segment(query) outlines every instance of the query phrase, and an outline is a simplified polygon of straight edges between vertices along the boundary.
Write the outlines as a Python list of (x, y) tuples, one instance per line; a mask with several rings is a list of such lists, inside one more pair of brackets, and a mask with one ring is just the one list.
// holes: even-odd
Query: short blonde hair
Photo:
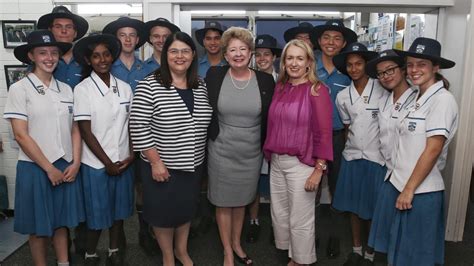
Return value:
[(252, 32), (247, 29), (240, 27), (230, 27), (230, 28), (223, 32), (221, 39), (221, 43), (222, 53), (226, 53), (229, 43), (232, 39), (237, 39), (245, 43), (253, 53), (254, 49), (254, 37), (252, 33)]

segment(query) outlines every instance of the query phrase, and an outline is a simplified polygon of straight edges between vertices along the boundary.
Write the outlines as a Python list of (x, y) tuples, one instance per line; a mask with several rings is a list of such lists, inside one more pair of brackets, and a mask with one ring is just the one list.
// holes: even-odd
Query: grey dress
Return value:
[[(256, 77), (253, 75), (247, 88), (238, 90), (232, 83), (228, 73), (223, 81), (218, 101), (219, 134), (215, 141), (209, 140), (208, 149), (208, 166), (209, 184), (208, 197), (211, 203), (219, 207), (236, 207), (248, 205), (255, 199), (262, 160), (261, 141), (261, 100)], [(244, 86), (246, 82), (235, 81), (238, 86)]]

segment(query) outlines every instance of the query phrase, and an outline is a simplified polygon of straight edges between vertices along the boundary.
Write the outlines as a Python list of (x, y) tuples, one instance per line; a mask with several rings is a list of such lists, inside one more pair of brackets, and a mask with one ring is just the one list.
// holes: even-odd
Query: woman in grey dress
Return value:
[(245, 213), (245, 206), (252, 202), (255, 198), (262, 159), (262, 147), (265, 135), (267, 113), (273, 92), (274, 84), (273, 77), (268, 74), (253, 70), (248, 67), (254, 45), (253, 36), (247, 29), (232, 27), (222, 34), (222, 45), (225, 58), (230, 65), (219, 67), (211, 67), (207, 73), (206, 78), (210, 103), (214, 111), (209, 129), (208, 160), (209, 187), (208, 198), (216, 207), (216, 217), (224, 250), (224, 265), (234, 265), (234, 258), (242, 264), (251, 265), (253, 262), (242, 248), (240, 243), (240, 239)]

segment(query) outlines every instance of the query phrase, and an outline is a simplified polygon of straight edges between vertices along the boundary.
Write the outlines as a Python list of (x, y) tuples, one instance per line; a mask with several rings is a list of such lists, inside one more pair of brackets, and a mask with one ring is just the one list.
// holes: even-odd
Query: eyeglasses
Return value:
[(52, 28), (56, 30), (62, 30), (64, 29), (70, 31), (75, 29), (74, 25), (72, 24), (63, 25), (59, 24), (56, 24), (52, 25)]
[(181, 49), (175, 49), (173, 48), (168, 50), (169, 55), (174, 56), (178, 56), (180, 53), (183, 56), (187, 57), (193, 54), (193, 53), (192, 49), (187, 48)]
[(386, 77), (391, 76), (395, 73), (395, 69), (399, 68), (399, 66), (396, 66), (389, 68), (384, 71), (378, 72), (377, 71), (376, 75), (378, 79), (382, 79)]

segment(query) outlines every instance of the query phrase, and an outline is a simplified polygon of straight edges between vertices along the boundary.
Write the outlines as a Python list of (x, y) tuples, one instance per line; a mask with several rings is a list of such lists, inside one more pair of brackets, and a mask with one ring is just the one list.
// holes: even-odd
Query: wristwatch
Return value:
[(323, 171), (327, 170), (327, 164), (320, 162), (316, 162), (316, 164), (315, 168), (318, 169), (323, 170)]

